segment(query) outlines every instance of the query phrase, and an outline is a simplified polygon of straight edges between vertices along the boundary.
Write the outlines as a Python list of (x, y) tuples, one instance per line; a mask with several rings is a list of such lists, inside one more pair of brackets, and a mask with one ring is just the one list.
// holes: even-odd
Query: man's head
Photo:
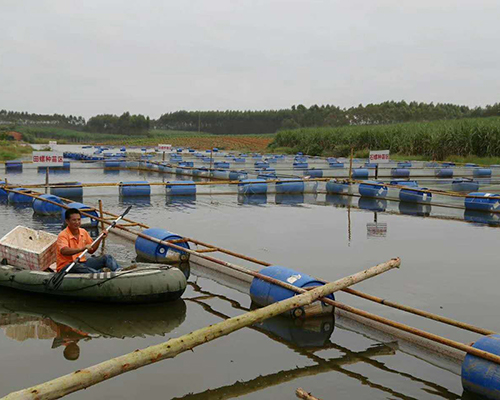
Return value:
[(66, 347), (63, 352), (64, 358), (68, 360), (77, 360), (79, 357), (80, 353), (80, 349), (78, 345), (74, 342), (70, 342)]
[(75, 230), (81, 227), (81, 214), (79, 210), (74, 208), (71, 208), (67, 210), (66, 209), (65, 216), (66, 223), (70, 229), (71, 230)]

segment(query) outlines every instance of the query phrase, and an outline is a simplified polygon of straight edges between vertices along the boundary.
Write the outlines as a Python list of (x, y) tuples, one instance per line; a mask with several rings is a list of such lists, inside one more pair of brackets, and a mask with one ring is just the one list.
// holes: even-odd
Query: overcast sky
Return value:
[(84, 0), (0, 0), (0, 109), (40, 113), (90, 116), (105, 113), (120, 114), (126, 111), (157, 117), (164, 113), (179, 110), (273, 109), (288, 108), (294, 104), (334, 104), (342, 107), (393, 100), (446, 102), (471, 106), (491, 104), (500, 101), (500, 1), (496, 0), (382, 0), (300, 1), (264, 0), (148, 0), (136, 1)]

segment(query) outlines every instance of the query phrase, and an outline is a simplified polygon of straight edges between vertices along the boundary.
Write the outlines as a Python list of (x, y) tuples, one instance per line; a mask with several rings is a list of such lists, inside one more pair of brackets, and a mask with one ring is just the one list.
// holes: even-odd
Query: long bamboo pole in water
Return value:
[(391, 260), (304, 293), (270, 305), (195, 331), (163, 343), (130, 353), (72, 373), (42, 384), (7, 395), (3, 399), (55, 399), (88, 387), (113, 377), (168, 358), (172, 358), (181, 353), (247, 326), (311, 303), (341, 289), (360, 282), (400, 266), (399, 260)]

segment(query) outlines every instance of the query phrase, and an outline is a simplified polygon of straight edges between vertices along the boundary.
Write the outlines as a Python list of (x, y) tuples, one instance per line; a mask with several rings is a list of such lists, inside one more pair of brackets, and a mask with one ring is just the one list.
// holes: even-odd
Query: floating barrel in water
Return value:
[[(98, 215), (98, 214), (96, 210), (88, 206), (78, 202), (73, 202), (75, 203), (70, 203), (66, 205), (70, 208), (74, 208), (91, 215), (96, 217), (97, 219)], [(82, 216), (81, 218), (82, 222), (82, 226), (89, 226), (93, 227), (98, 225), (98, 221), (97, 220), (92, 218), (92, 219), (83, 215)], [(64, 225), (65, 221), (65, 215), (66, 209), (61, 210), (61, 217)]]
[(369, 173), (368, 169), (361, 168), (357, 168), (352, 170), (352, 178), (355, 179), (367, 179), (369, 175)]
[(225, 170), (221, 169), (223, 170), (218, 170), (212, 171), (212, 174), (213, 178), (218, 179), (225, 180), (229, 179), (229, 171)]
[(245, 163), (246, 161), (246, 159), (242, 157), (238, 157), (240, 158), (235, 158), (232, 160), (236, 163)]
[(306, 171), (304, 171), (304, 175), (309, 176), (312, 178), (322, 178), (323, 176), (323, 170), (319, 169), (316, 169), (312, 168), (314, 169), (309, 169)]
[(459, 178), (452, 181), (452, 190), (456, 192), (468, 192), (468, 193), (477, 191), (479, 188), (479, 182), (464, 178)]
[(27, 196), (21, 193), (24, 192), (29, 191), (29, 189), (23, 188), (16, 188), (15, 191), (10, 191), (8, 195), (8, 201), (11, 203), (29, 203), (33, 201), (33, 197)]
[(391, 176), (394, 177), (409, 177), (410, 175), (410, 170), (405, 168), (395, 168), (391, 169)]
[(478, 168), (473, 170), (473, 176), (476, 177), (491, 177), (492, 173), (491, 169), (487, 168)]
[[(179, 250), (174, 249), (167, 245), (157, 243), (142, 237), (137, 237), (135, 244), (135, 249), (137, 254), (140, 258), (151, 262), (166, 263), (180, 260), (181, 256), (187, 256), (187, 254)], [(182, 237), (160, 228), (150, 228), (141, 232), (145, 235), (164, 241), (182, 239)], [(188, 242), (180, 242), (175, 244), (186, 249), (190, 249)]]
[(41, 199), (33, 199), (32, 207), (35, 213), (42, 215), (55, 215), (61, 213), (61, 207), (51, 203), (41, 200), (46, 199), (59, 204), (64, 204), (62, 200), (57, 196), (49, 194), (45, 194), (38, 196), (41, 198)]
[(453, 176), (453, 169), (447, 167), (447, 168), (436, 169), (435, 174), (436, 177), (441, 178), (452, 178)]
[(254, 163), (254, 165), (255, 169), (268, 168), (269, 168), (269, 163), (261, 161), (258, 161)]
[(179, 164), (178, 165), (182, 167), (193, 167), (194, 165), (195, 164), (191, 161), (182, 161), (184, 162), (179, 162)]
[[(2, 188), (0, 188), (0, 198), (3, 197), (7, 197), (8, 195), (7, 191), (6, 191)], [(5, 185), (5, 181), (0, 181), (0, 185)]]
[(5, 170), (8, 171), (22, 171), (23, 169), (23, 165), (21, 161), (6, 161), (5, 164)]
[(299, 181), (296, 179), (290, 178), (286, 178), (288, 179), (282, 179), (278, 182), (276, 182), (276, 193), (284, 193), (288, 194), (293, 193), (303, 193), (304, 191), (304, 183), (303, 181)]
[(344, 164), (340, 162), (329, 162), (329, 167), (332, 168), (344, 168)]
[(410, 168), (412, 167), (412, 163), (408, 161), (403, 161), (405, 162), (398, 162), (397, 164), (397, 168)]
[[(461, 375), (463, 388), (467, 391), (483, 396), (490, 399), (500, 399), (500, 365), (495, 363), (473, 355), (467, 354), (462, 364)], [(485, 351), (496, 355), (500, 355), (500, 334), (493, 334), (495, 335), (484, 336), (478, 339), (472, 346), (477, 349)]]
[(500, 211), (500, 194), (496, 194), (480, 192), (472, 192), (467, 195), (464, 202), (466, 210), (491, 211)]
[[(166, 193), (168, 196), (187, 195), (196, 195), (196, 186), (193, 181), (189, 180), (185, 180), (183, 181), (177, 181), (167, 182), (166, 187)], [(184, 185), (171, 185), (174, 184), (178, 184), (181, 183)]]
[(230, 166), (229, 162), (215, 162), (214, 165), (215, 168), (225, 169), (229, 169), (230, 167)]
[(365, 183), (361, 183), (359, 186), (359, 194), (363, 197), (380, 198), (384, 198), (387, 196), (388, 188), (383, 184), (379, 182), (373, 181), (368, 181)]
[[(83, 198), (83, 188), (81, 182), (65, 182), (63, 183), (58, 183), (53, 185), (50, 189), (50, 194), (65, 198)], [(72, 186), (70, 187), (62, 187), (64, 186)]]
[(359, 208), (376, 212), (384, 212), (387, 207), (387, 202), (385, 199), (381, 199), (365, 197), (360, 197), (358, 201), (358, 206)]
[(131, 181), (127, 182), (120, 182), (119, 187), (119, 195), (124, 197), (131, 196), (150, 196), (151, 192), (151, 187), (147, 181)]
[(229, 174), (229, 178), (230, 180), (234, 180), (247, 179), (248, 177), (248, 173), (242, 170), (243, 171), (230, 171)]
[(425, 167), (432, 168), (438, 167), (440, 165), (436, 162), (428, 162), (424, 164)]
[(293, 168), (300, 169), (304, 169), (308, 168), (308, 163), (306, 162), (294, 162), (293, 164)]
[(410, 187), (418, 187), (418, 182), (414, 180), (393, 180), (389, 182), (392, 185), (396, 185)]
[(442, 165), (442, 167), (448, 168), (450, 167), (454, 167), (456, 164), (452, 162), (443, 162)]
[(105, 164), (104, 167), (107, 168), (120, 168), (121, 164), (122, 163), (118, 160), (114, 159), (109, 159), (111, 160), (105, 160)]
[[(281, 301), (294, 296), (296, 293), (290, 290), (256, 278), (254, 278), (250, 287), (250, 295), (253, 302), (261, 306), (266, 306), (273, 303)], [(305, 288), (325, 285), (324, 283), (316, 280), (309, 275), (295, 271), (291, 269), (280, 266), (269, 266), (259, 271), (260, 274), (273, 278), (300, 288)], [(324, 303), (314, 303), (315, 310), (309, 307), (300, 307), (290, 311), (289, 315), (293, 317), (303, 317), (329, 313), (333, 313), (333, 307), (325, 305)], [(336, 298), (332, 294), (327, 297), (333, 300)]]
[(369, 169), (373, 169), (377, 168), (378, 163), (374, 163), (366, 162), (364, 165), (364, 167)]
[(267, 194), (267, 182), (263, 179), (243, 179), (238, 185), (238, 194)]
[(419, 188), (422, 190), (401, 189), (399, 193), (399, 198), (402, 202), (417, 203), (430, 203), (432, 199), (432, 193), (428, 193), (426, 188)]
[(329, 180), (326, 185), (326, 189), (327, 193), (336, 193), (334, 194), (347, 193), (349, 190), (349, 186), (351, 186), (347, 183), (344, 183), (338, 182), (334, 180)]
[(467, 163), (466, 162), (465, 167), (478, 167), (478, 165), (474, 163)]
[(208, 175), (208, 169), (206, 168), (199, 168), (192, 170), (193, 177), (194, 176), (203, 176)]

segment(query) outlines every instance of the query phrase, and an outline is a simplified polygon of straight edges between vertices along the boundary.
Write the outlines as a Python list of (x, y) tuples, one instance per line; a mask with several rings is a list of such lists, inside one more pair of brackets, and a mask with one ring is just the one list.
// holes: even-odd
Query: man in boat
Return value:
[[(59, 233), (57, 241), (57, 272), (61, 271), (75, 260), (84, 251), (88, 248), (88, 253), (93, 254), (99, 248), (102, 238), (92, 245), (93, 240), (85, 229), (80, 228), (81, 224), (81, 214), (78, 209), (72, 208), (65, 211), (65, 220), (67, 227)], [(78, 263), (71, 269), (70, 273), (95, 273), (101, 271), (105, 268), (111, 271), (122, 270), (116, 261), (111, 255), (102, 255), (98, 257), (82, 257)], [(104, 237), (108, 235), (105, 233)]]

